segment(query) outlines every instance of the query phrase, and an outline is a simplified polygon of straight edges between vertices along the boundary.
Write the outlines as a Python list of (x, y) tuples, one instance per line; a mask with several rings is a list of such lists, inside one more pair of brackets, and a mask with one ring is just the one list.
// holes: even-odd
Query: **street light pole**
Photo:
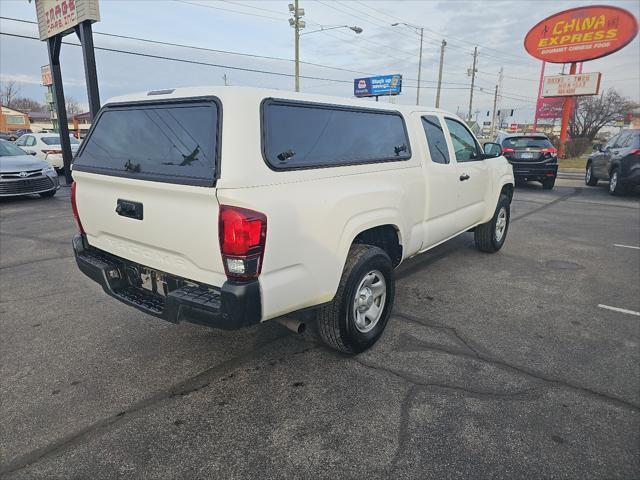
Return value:
[(472, 118), (472, 112), (473, 94), (475, 79), (477, 59), (477, 54), (478, 48), (477, 45), (474, 49), (473, 66), (470, 73), (471, 75), (471, 84), (470, 95), (468, 115), (468, 121), (470, 122)]
[(299, 81), (300, 68), (299, 61), (299, 42), (300, 38), (299, 25), (299, 15), (298, 0), (294, 0), (294, 19), (295, 41), (295, 92), (300, 92)]
[(420, 27), (420, 44), (419, 59), (418, 72), (417, 83), (418, 81), (417, 88), (416, 101), (416, 105), (419, 105), (420, 95), (421, 73), (422, 58), (423, 44), (423, 38), (424, 28)]
[(440, 104), (440, 100), (441, 88), (442, 81), (443, 67), (444, 53), (447, 42), (443, 39), (441, 44), (439, 68), (438, 81), (436, 98), (435, 107), (439, 108)]

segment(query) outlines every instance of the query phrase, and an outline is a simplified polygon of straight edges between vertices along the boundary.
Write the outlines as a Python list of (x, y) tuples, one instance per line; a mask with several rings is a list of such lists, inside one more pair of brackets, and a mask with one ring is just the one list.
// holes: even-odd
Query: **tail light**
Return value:
[(548, 153), (552, 156), (557, 154), (557, 149), (554, 147), (549, 147), (541, 149), (541, 153)]
[(260, 274), (265, 247), (267, 224), (267, 219), (264, 214), (252, 210), (231, 206), (221, 205), (219, 213), (219, 238), (222, 257), (226, 275), (231, 280), (245, 281), (257, 278)]
[(77, 185), (75, 181), (71, 185), (71, 203), (72, 207), (73, 215), (77, 224), (77, 226), (81, 234), (86, 234), (81, 223), (80, 218), (78, 213), (76, 197), (76, 189)]
[(502, 149), (503, 153), (514, 153), (514, 149), (510, 148), (504, 148)]
[(41, 151), (45, 154), (62, 154), (62, 150), (50, 149), (46, 149)]
[(640, 149), (635, 149), (630, 152), (630, 155), (633, 155), (640, 156)]

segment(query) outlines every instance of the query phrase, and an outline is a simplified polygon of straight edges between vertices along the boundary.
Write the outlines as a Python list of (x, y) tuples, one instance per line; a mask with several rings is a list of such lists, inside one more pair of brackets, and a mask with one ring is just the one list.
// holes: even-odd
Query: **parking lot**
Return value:
[(640, 478), (640, 312), (640, 197), (610, 197), (605, 187), (589, 188), (578, 178), (564, 177), (551, 192), (534, 185), (517, 188), (512, 210), (512, 224), (505, 247), (494, 256), (473, 249), (473, 236), (467, 233), (399, 267), (395, 312), (382, 338), (371, 350), (354, 357), (341, 356), (319, 344), (312, 329), (299, 337), (274, 322), (238, 332), (217, 331), (189, 324), (174, 325), (152, 318), (115, 301), (77, 270), (69, 241), (75, 230), (66, 187), (54, 199), (14, 199), (0, 202), (1, 474), (7, 478), (411, 478)]

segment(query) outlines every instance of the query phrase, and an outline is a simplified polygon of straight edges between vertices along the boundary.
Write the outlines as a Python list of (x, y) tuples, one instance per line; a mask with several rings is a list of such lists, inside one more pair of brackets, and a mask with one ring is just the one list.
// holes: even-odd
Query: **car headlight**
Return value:
[(49, 176), (54, 175), (56, 174), (55, 169), (53, 166), (49, 165), (48, 166), (42, 169), (42, 173)]

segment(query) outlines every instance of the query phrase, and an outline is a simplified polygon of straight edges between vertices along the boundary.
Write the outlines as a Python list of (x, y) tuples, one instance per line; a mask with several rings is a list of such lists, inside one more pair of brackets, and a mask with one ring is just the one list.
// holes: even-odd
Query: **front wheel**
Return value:
[(501, 194), (495, 211), (493, 217), (487, 222), (476, 227), (474, 234), (475, 245), (481, 251), (491, 253), (497, 252), (503, 245), (506, 239), (510, 220), (510, 200), (507, 195)]
[(351, 247), (335, 297), (330, 303), (319, 308), (318, 315), (318, 330), (323, 341), (332, 348), (344, 353), (352, 354), (361, 352), (371, 347), (382, 334), (390, 316), (395, 296), (395, 282), (392, 263), (388, 255), (378, 247), (356, 244)]
[(596, 186), (598, 182), (598, 178), (594, 175), (593, 170), (593, 166), (591, 162), (590, 161), (587, 165), (585, 173), (585, 184), (589, 186)]

